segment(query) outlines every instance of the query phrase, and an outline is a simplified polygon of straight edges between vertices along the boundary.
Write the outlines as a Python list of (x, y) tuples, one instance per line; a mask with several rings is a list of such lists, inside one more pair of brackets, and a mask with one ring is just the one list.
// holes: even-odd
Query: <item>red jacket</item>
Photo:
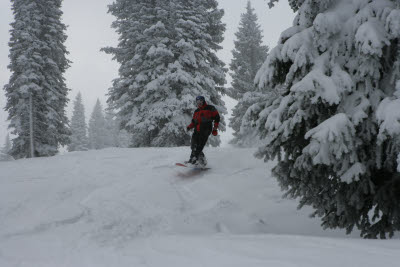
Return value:
[(212, 124), (213, 120), (214, 122), (214, 128), (217, 129), (219, 124), (220, 118), (219, 114), (215, 107), (211, 105), (208, 105), (205, 101), (204, 105), (199, 108), (195, 110), (192, 120), (191, 124), (187, 127), (190, 128), (195, 128), (195, 131), (202, 132), (208, 132), (209, 135), (213, 129)]

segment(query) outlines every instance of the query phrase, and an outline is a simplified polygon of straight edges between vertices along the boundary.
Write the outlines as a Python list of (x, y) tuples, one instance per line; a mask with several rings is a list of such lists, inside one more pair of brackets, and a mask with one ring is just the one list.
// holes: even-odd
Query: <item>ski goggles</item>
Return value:
[(196, 105), (203, 105), (204, 101), (200, 99), (195, 101)]

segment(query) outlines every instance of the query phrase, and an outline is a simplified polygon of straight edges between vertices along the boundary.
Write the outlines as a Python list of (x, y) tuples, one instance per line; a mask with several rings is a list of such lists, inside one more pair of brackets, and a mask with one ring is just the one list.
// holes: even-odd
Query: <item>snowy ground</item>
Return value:
[(357, 233), (347, 237), (342, 231), (322, 231), (317, 220), (308, 218), (309, 210), (296, 211), (296, 201), (283, 199), (275, 180), (269, 177), (270, 164), (252, 158), (252, 150), (231, 148), (205, 149), (212, 169), (188, 178), (188, 170), (173, 165), (188, 158), (189, 148), (177, 148), (109, 149), (98, 151), (68, 153), (57, 157), (6, 162), (0, 162), (0, 266), (36, 267), (125, 266), (174, 266), (201, 266), (286, 267), (301, 266), (308, 267), (341, 266), (384, 267), (398, 266), (400, 259), (400, 240), (360, 240)]

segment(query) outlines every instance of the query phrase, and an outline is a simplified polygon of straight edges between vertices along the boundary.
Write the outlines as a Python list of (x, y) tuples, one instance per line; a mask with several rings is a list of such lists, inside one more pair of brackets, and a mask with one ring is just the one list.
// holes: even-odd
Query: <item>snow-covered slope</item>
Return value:
[(97, 266), (308, 266), (396, 266), (400, 259), (400, 240), (376, 241), (358, 239), (356, 233), (349, 237), (342, 231), (323, 231), (319, 225), (319, 221), (308, 217), (310, 210), (296, 210), (297, 202), (281, 198), (281, 193), (274, 179), (268, 176), (272, 163), (267, 164), (252, 157), (253, 150), (230, 148), (206, 148), (210, 169), (190, 177), (190, 170), (174, 166), (175, 162), (183, 161), (188, 157), (189, 148), (178, 148), (107, 149), (98, 151), (68, 153), (57, 157), (0, 162), (0, 266)]

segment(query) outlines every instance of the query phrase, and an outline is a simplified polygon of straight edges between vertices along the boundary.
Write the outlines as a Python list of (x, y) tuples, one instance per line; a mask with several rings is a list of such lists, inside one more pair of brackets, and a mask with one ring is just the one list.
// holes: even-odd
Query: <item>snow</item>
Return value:
[(307, 217), (312, 209), (304, 208), (298, 212), (296, 201), (281, 198), (281, 193), (275, 179), (270, 177), (271, 162), (266, 164), (252, 157), (253, 149), (223, 148), (205, 148), (211, 170), (201, 172), (192, 177), (184, 177), (191, 171), (173, 164), (189, 157), (189, 147), (173, 148), (108, 149), (82, 152), (73, 152), (49, 158), (27, 159), (0, 163), (0, 266), (38, 266), (42, 267), (67, 266), (219, 266), (305, 266), (309, 267), (332, 266), (396, 266), (400, 259), (400, 240), (365, 240), (358, 238), (358, 232), (348, 236), (341, 230), (321, 230), (319, 220)]
[(365, 174), (366, 170), (366, 167), (362, 164), (358, 162), (357, 162), (350, 168), (341, 176), (341, 180), (350, 184), (353, 181), (358, 181), (360, 176), (360, 175)]
[(303, 153), (308, 153), (313, 156), (313, 164), (323, 164), (328, 165), (336, 160), (343, 159), (343, 155), (350, 153), (354, 147), (353, 141), (350, 136), (355, 132), (354, 127), (348, 118), (345, 113), (339, 113), (328, 119), (306, 133), (305, 138), (307, 139), (311, 138), (310, 144), (304, 148)]
[(390, 45), (390, 42), (385, 34), (386, 34), (382, 24), (380, 24), (379, 20), (375, 20), (371, 19), (371, 21), (366, 22), (360, 26), (355, 35), (356, 41), (356, 46), (362, 53), (367, 54), (382, 56), (382, 48), (386, 45)]

